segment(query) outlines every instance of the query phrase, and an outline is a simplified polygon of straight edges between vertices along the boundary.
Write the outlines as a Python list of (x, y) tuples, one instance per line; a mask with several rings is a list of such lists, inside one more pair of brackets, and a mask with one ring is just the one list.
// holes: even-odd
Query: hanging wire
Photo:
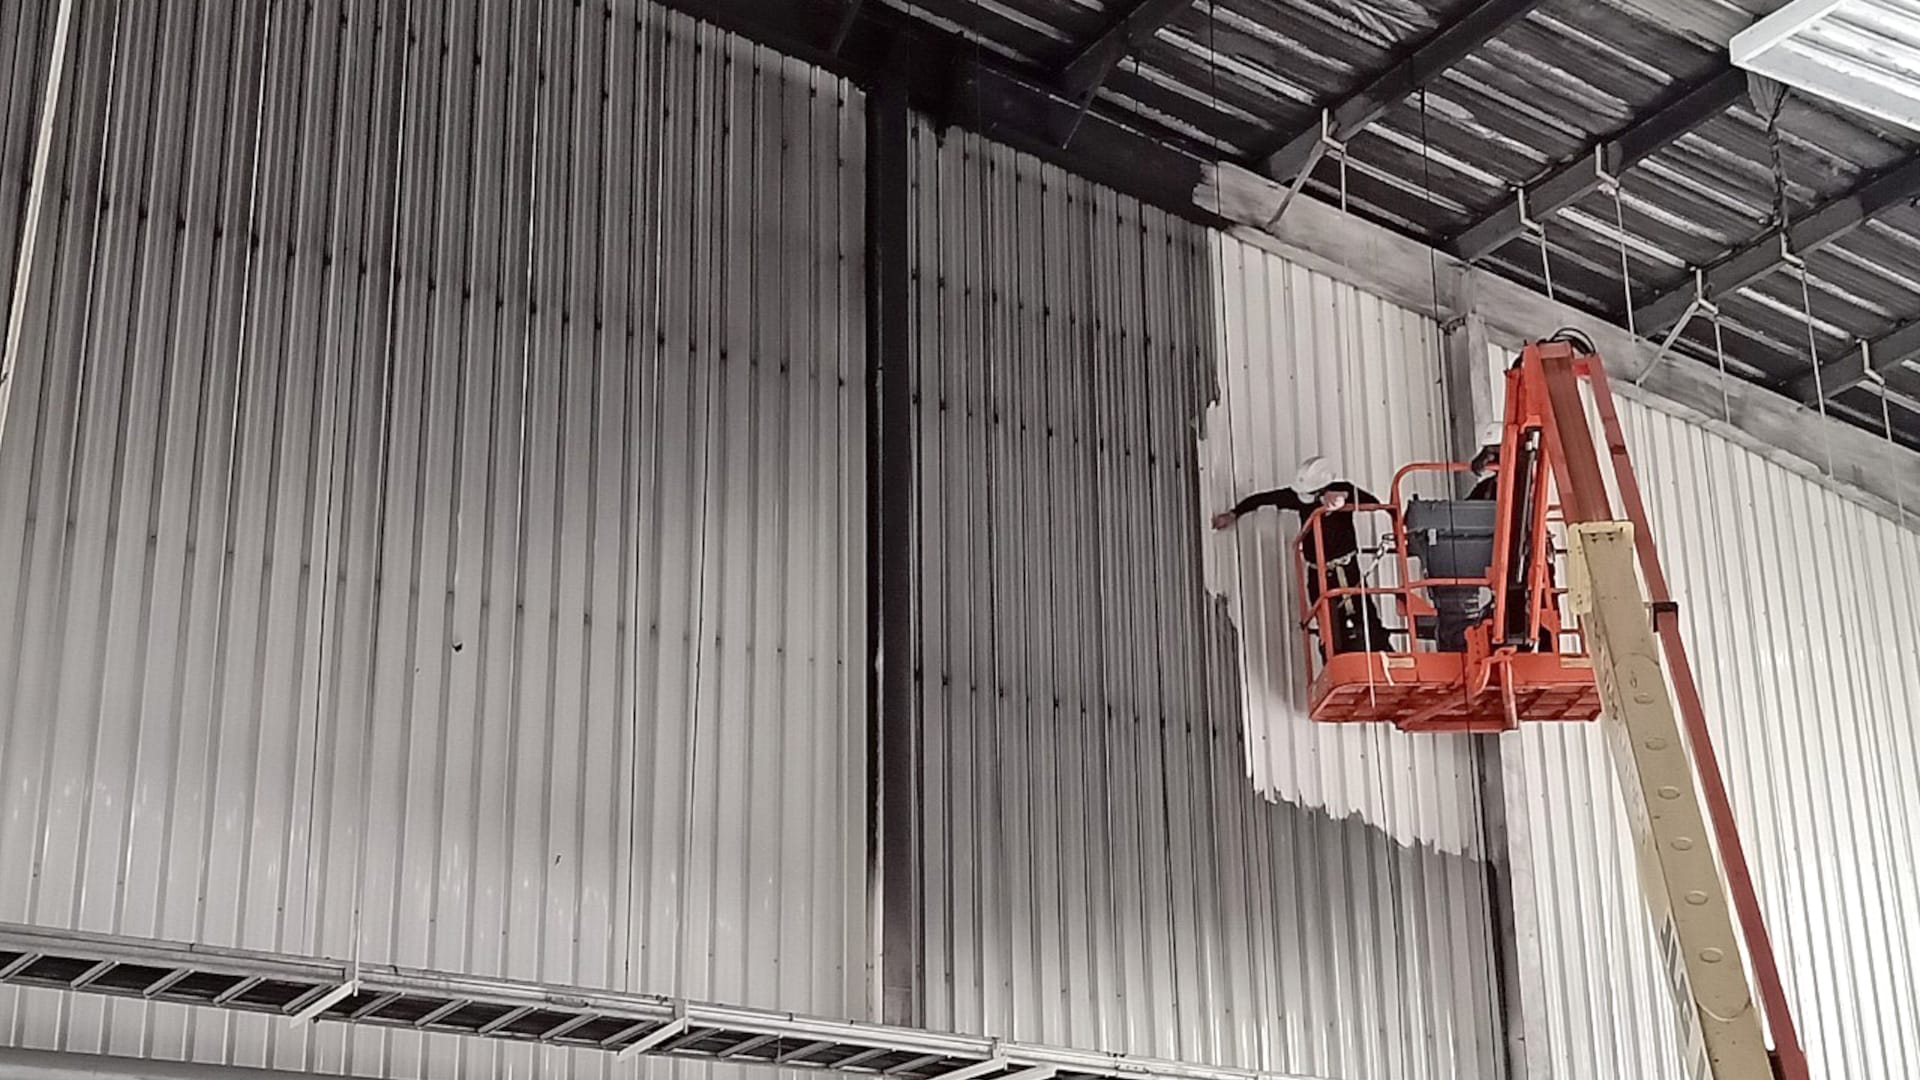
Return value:
[[(1827, 481), (1835, 480), (1833, 456), (1833, 421), (1829, 414), (1811, 299), (1810, 269), (1804, 256), (1792, 250), (1790, 239), (1792, 222), (1779, 121), (1787, 96), (1785, 87), (1771, 80), (1752, 78), (1749, 83), (1757, 101), (1768, 101), (1767, 133), (1774, 184), (1774, 212), (1783, 261), (1795, 269), (1801, 293), (1803, 322), (1819, 414)], [(1835, 574), (1839, 582), (1857, 580), (1856, 555), (1857, 532), (1850, 530), (1844, 538), (1836, 533), (1834, 500), (1831, 496), (1818, 499), (1826, 549), (1826, 571)], [(1839, 590), (1833, 589), (1835, 614), (1843, 618), (1847, 610), (1852, 610), (1852, 634), (1857, 641), (1870, 641), (1872, 633), (1860, 602), (1847, 603)], [(1863, 664), (1841, 664), (1846, 689), (1858, 703), (1872, 696), (1862, 683), (1866, 676)], [(1877, 770), (1868, 770), (1864, 776), (1869, 795), (1876, 804), (1885, 802)], [(1873, 760), (1882, 760), (1877, 730), (1869, 725), (1867, 736)], [(1883, 412), (1883, 422), (1891, 435), (1890, 414)], [(1882, 386), (1882, 407), (1886, 408), (1885, 390)]]
[[(1785, 87), (1770, 80), (1753, 79), (1755, 92), (1773, 95), (1768, 117), (1767, 132), (1774, 183), (1775, 213), (1783, 260), (1795, 269), (1799, 282), (1809, 365), (1811, 369), (1819, 412), (1826, 477), (1830, 483), (1835, 479), (1833, 451), (1833, 421), (1830, 417), (1811, 301), (1810, 268), (1804, 256), (1791, 250), (1791, 210), (1787, 195), (1787, 180), (1778, 122), (1787, 97)], [(1819, 502), (1829, 568), (1842, 581), (1857, 580), (1857, 532), (1849, 530), (1844, 539), (1835, 531), (1833, 498), (1824, 496)], [(1865, 671), (1861, 664), (1844, 664), (1846, 688), (1859, 703), (1872, 695), (1864, 685)], [(1857, 641), (1870, 641), (1872, 632), (1860, 603), (1845, 604), (1853, 613), (1852, 633)], [(1884, 803), (1877, 770), (1867, 770), (1865, 781), (1873, 802)], [(1869, 724), (1868, 737), (1874, 760), (1882, 760), (1877, 730)], [(1884, 386), (1880, 386), (1883, 422), (1890, 439), (1891, 427)], [(1904, 526), (1904, 500), (1896, 498)], [(1833, 563), (1835, 556), (1845, 557), (1845, 566)], [(1836, 608), (1845, 602), (1836, 598)]]
[(1616, 234), (1619, 250), (1625, 315), (1630, 336), (1638, 338), (1627, 235), (1624, 223), (1623, 196), (1624, 177), (1608, 176), (1607, 180), (1611, 189), (1616, 218)]
[(1809, 269), (1804, 258), (1792, 249), (1791, 237), (1792, 219), (1780, 121), (1788, 95), (1787, 86), (1772, 79), (1749, 76), (1749, 93), (1756, 110), (1764, 115), (1773, 189), (1772, 224), (1778, 238), (1782, 261), (1794, 269), (1798, 277), (1802, 302), (1802, 314), (1807, 343), (1807, 354), (1815, 386), (1818, 411), (1823, 421), (1821, 425), (1826, 474), (1830, 481), (1834, 476), (1832, 439), (1826, 395), (1811, 300)]
[(1731, 398), (1729, 381), (1730, 375), (1727, 367), (1722, 320), (1717, 304), (1709, 309), (1718, 371), (1718, 383), (1723, 405), (1723, 420), (1731, 429), (1732, 423)]
[[(1431, 172), (1431, 146), (1428, 130), (1429, 111), (1427, 86), (1422, 85), (1418, 92), (1419, 104), (1423, 196), (1427, 208), (1429, 230), (1437, 224), (1437, 202), (1434, 194)], [(1436, 322), (1444, 320), (1439, 272), (1439, 254), (1437, 248), (1428, 244), (1429, 277), (1432, 309)], [(1435, 358), (1440, 368), (1444, 386), (1448, 369), (1444, 335), (1435, 335)], [(1449, 433), (1453, 430), (1455, 419), (1451, 395), (1443, 394), (1441, 399), (1443, 419)], [(1463, 318), (1467, 312), (1458, 312)]]
[[(1735, 491), (1738, 485), (1739, 471), (1730, 466), (1709, 440), (1705, 445), (1704, 469), (1708, 492), (1718, 497), (1717, 501), (1705, 504), (1702, 509), (1714, 551), (1724, 555), (1718, 572), (1706, 576), (1716, 581), (1720, 611), (1730, 613), (1735, 611), (1731, 567), (1748, 565), (1745, 561), (1733, 557), (1741, 531), (1728, 524), (1729, 514), (1722, 511), (1722, 507), (1738, 504)], [(1716, 303), (1696, 301), (1710, 318), (1716, 362), (1718, 386), (1721, 394), (1723, 422), (1732, 430), (1731, 388), (1732, 376), (1728, 369), (1721, 313)], [(1707, 632), (1716, 634), (1724, 631), (1723, 621), (1714, 621)], [(1730, 545), (1727, 534), (1730, 530), (1737, 534)], [(1741, 693), (1737, 686), (1732, 693)]]
[[(338, 663), (329, 647), (338, 613), (334, 563), (340, 543), (335, 477), (345, 475), (334, 456), (341, 446), (342, 388), (348, 381), (337, 367), (328, 364), (318, 375), (322, 386), (331, 375), (333, 384), (328, 405), (327, 434), (322, 444), (329, 452), (319, 475), (330, 476), (317, 496), (322, 538), (318, 569), (313, 576), (323, 582), (318, 590), (313, 672), (312, 757), (308, 764), (305, 816), (306, 824), (305, 910), (302, 915), (309, 953), (318, 953), (322, 947), (319, 939), (322, 914), (315, 895), (320, 886), (316, 835), (320, 746), (325, 726), (329, 663)], [(315, 386), (314, 408), (320, 408), (320, 386)], [(337, 272), (338, 262), (321, 273), (327, 277)], [(319, 425), (319, 415), (310, 418), (316, 429)], [(322, 288), (332, 284), (323, 277)]]
[(1749, 76), (1749, 91), (1756, 109), (1765, 116), (1765, 126), (1774, 188), (1773, 193), (1772, 222), (1784, 239), (1790, 223), (1790, 208), (1787, 196), (1786, 171), (1779, 122), (1787, 97), (1785, 85), (1773, 80)]
[(1552, 274), (1550, 255), (1550, 247), (1544, 223), (1536, 223), (1535, 230), (1541, 257), (1544, 284), (1549, 301), (1558, 301)]
[(1883, 433), (1886, 445), (1886, 457), (1890, 476), (1894, 478), (1894, 494), (1899, 523), (1905, 528), (1908, 518), (1904, 496), (1905, 486), (1902, 481), (1898, 461), (1899, 444), (1896, 438), (1891, 420), (1890, 405), (1890, 390), (1883, 375), (1873, 367), (1870, 342), (1863, 340), (1859, 343), (1864, 380), (1875, 387), (1882, 415)]
[[(1246, 645), (1248, 636), (1245, 629), (1253, 624), (1249, 620), (1249, 603), (1244, 585), (1246, 569), (1241, 542), (1232, 543), (1233, 572), (1239, 625), (1242, 629), (1238, 662), (1244, 672), (1251, 664), (1251, 657)], [(1228, 436), (1227, 475), (1230, 494), (1240, 491), (1239, 448), (1229, 383), (1216, 390), (1225, 400), (1222, 409)], [(1208, 62), (1211, 104), (1219, 108), (1219, 62), (1217, 48), (1217, 0), (1208, 0)], [(1215, 241), (1216, 253), (1215, 264), (1218, 293), (1223, 299), (1227, 294), (1225, 237)], [(1253, 705), (1251, 682), (1242, 678), (1242, 707), (1250, 719)], [(1227, 320), (1222, 317), (1220, 321), (1220, 340), (1216, 343), (1224, 359), (1228, 354)], [(1216, 181), (1214, 188), (1216, 216), (1224, 216), (1221, 185)], [(1282, 655), (1292, 655), (1291, 640)], [(1302, 680), (1311, 672), (1301, 672)], [(1283, 545), (1283, 563), (1287, 561)]]
[[(1438, 221), (1438, 206), (1433, 185), (1428, 93), (1427, 87), (1423, 85), (1418, 92), (1419, 106), (1423, 200), (1426, 205), (1430, 227)], [(1446, 334), (1444, 330), (1434, 336), (1435, 360), (1440, 369), (1442, 386), (1448, 389), (1441, 394), (1442, 422), (1449, 438), (1453, 439), (1461, 421), (1455, 412), (1454, 392), (1465, 390), (1471, 395), (1471, 387), (1454, 386), (1448, 361)], [(1439, 269), (1439, 251), (1432, 245), (1427, 245), (1432, 309), (1436, 322), (1444, 322), (1448, 315), (1443, 311)], [(1485, 357), (1469, 355), (1467, 373), (1483, 369)], [(1464, 320), (1458, 331), (1467, 334), (1467, 349), (1473, 348), (1473, 338)], [(1452, 314), (1462, 320), (1470, 319), (1471, 311), (1463, 310)], [(1461, 693), (1463, 705), (1470, 701), (1470, 695), (1463, 685)], [(1472, 444), (1479, 441), (1480, 433), (1474, 430), (1470, 437)], [(1408, 649), (1413, 652), (1412, 628), (1410, 624)], [(1469, 448), (1477, 453), (1478, 445)], [(1474, 423), (1470, 415), (1465, 422)]]
[(1789, 254), (1789, 260), (1797, 270), (1803, 305), (1803, 318), (1807, 340), (1809, 363), (1812, 370), (1819, 413), (1823, 421), (1821, 425), (1826, 472), (1829, 479), (1834, 477), (1832, 434), (1824, 383), (1824, 376), (1818, 354), (1815, 324), (1811, 308), (1809, 270), (1803, 258)]
[[(646, 660), (642, 584), (645, 568), (641, 529), (658, 497), (660, 461), (658, 451), (650, 456), (640, 450), (632, 481), (629, 547), (628, 619), (627, 854), (625, 925), (627, 942), (622, 964), (627, 991), (638, 989), (645, 973), (636, 970), (636, 946), (646, 931), (635, 927), (640, 883), (640, 733), (652, 730), (640, 698), (640, 672)], [(630, 445), (644, 447), (647, 436), (659, 441), (663, 427), (665, 394), (656, 391), (663, 365), (659, 330), (665, 326), (665, 287), (670, 276), (660, 264), (665, 252), (668, 197), (651, 198), (649, 212), (632, 216), (642, 226), (644, 243), (633, 246), (643, 260), (652, 261), (646, 311), (652, 318), (647, 333), (635, 336), (642, 355), (628, 375), (640, 388), (628, 391), (631, 402), (637, 394), (646, 407), (632, 409), (626, 423), (642, 422), (638, 432), (629, 427)], [(674, 53), (671, 29), (652, 20), (640, 20), (635, 32), (639, 39), (635, 54), (647, 58), (644, 87), (658, 101), (667, 101), (672, 82), (669, 71)], [(668, 144), (673, 132), (664, 124), (654, 129), (643, 152), (650, 160), (638, 171), (653, 192), (668, 191)], [(782, 275), (782, 310), (787, 310), (787, 276)]]
[[(1247, 647), (1249, 620), (1248, 604), (1245, 587), (1246, 569), (1241, 542), (1236, 539), (1230, 545), (1235, 614), (1239, 628), (1237, 664), (1243, 673), (1240, 686), (1243, 726), (1252, 718), (1252, 682), (1243, 675), (1251, 666), (1251, 657)], [(1230, 498), (1241, 489), (1238, 443), (1229, 375), (1214, 391), (1222, 401), (1221, 408), (1228, 444), (1226, 478)], [(1210, 104), (1217, 109), (1219, 103), (1216, 0), (1208, 0), (1208, 67), (1210, 83)], [(1216, 236), (1212, 242), (1216, 294), (1224, 305), (1228, 290), (1226, 267), (1226, 236)], [(1230, 348), (1228, 320), (1223, 315), (1215, 321), (1218, 328), (1215, 345), (1223, 366), (1227, 366)], [(1217, 169), (1213, 189), (1216, 217), (1224, 217), (1222, 185)], [(1281, 655), (1292, 656), (1292, 641)], [(1264, 744), (1267, 732), (1262, 724), (1261, 735)], [(1280, 218), (1277, 213), (1269, 227)], [(1263, 758), (1268, 755), (1263, 745)], [(1283, 199), (1281, 211), (1287, 206)]]
[[(398, 304), (389, 304), (382, 334), (385, 343), (377, 441), (379, 460), (375, 483), (374, 559), (372, 568), (374, 585), (369, 608), (372, 624), (367, 628), (369, 656), (377, 662), (381, 654), (379, 606), (381, 598), (379, 583), (386, 579), (393, 459), (393, 438), (400, 349), (393, 346), (398, 330)], [(366, 700), (361, 732), (360, 793), (353, 878), (351, 980), (358, 982), (363, 948), (364, 915), (370, 836), (377, 799), (371, 783), (375, 774), (376, 711), (371, 693)], [(397, 160), (409, 142), (416, 72), (403, 51), (394, 106), (393, 148)], [(388, 289), (399, 292), (401, 257), (406, 213), (404, 209), (393, 213), (386, 242), (390, 271)], [(403, 209), (407, 199), (407, 186), (403, 178), (396, 200)], [(402, 11), (400, 27), (412, 23), (411, 3)], [(424, 392), (420, 404), (423, 415), (428, 408)], [(349, 444), (353, 425), (349, 420)]]
[[(1002, 516), (997, 505), (1001, 476), (995, 465), (996, 419), (993, 404), (1004, 391), (995, 378), (996, 363), (995, 310), (999, 290), (995, 186), (997, 167), (992, 143), (982, 136), (968, 135), (963, 142), (963, 154), (976, 151), (979, 183), (979, 239), (981, 259), (975, 297), (979, 305), (981, 398), (982, 456), (980, 467), (986, 567), (997, 566), (1002, 553), (997, 543)], [(1001, 677), (1001, 629), (1011, 604), (995, 573), (988, 572), (984, 586), (988, 635), (984, 660), (989, 678), (997, 685)], [(996, 743), (1007, 738), (1004, 707), (996, 701), (988, 707), (985, 723)], [(996, 767), (982, 786), (992, 785), (990, 796), (997, 807), (1006, 805), (1008, 798), (1005, 771)], [(977, 71), (985, 58), (984, 36), (968, 29), (965, 36)], [(978, 78), (970, 80), (974, 117), (982, 115), (982, 87)], [(976, 875), (974, 903), (986, 906), (985, 885)]]
[[(673, 985), (675, 995), (686, 996), (688, 983), (688, 935), (684, 923), (690, 907), (696, 808), (699, 792), (700, 745), (703, 719), (702, 696), (708, 607), (707, 565), (712, 492), (719, 449), (717, 405), (723, 389), (724, 365), (714, 365), (698, 420), (689, 414), (688, 426), (701, 425), (701, 454), (697, 480), (699, 494), (691, 522), (693, 557), (691, 584), (694, 612), (690, 649), (692, 657), (691, 684), (688, 689), (689, 718), (677, 906), (682, 924), (675, 927)], [(712, 137), (732, 123), (733, 94), (728, 96), (727, 113), (719, 123), (700, 124), (702, 102), (696, 100), (690, 114), (695, 147), (703, 134)], [(718, 71), (704, 70), (719, 49), (695, 50), (694, 86), (705, 86), (708, 79), (721, 80), (726, 77), (724, 61)], [(731, 168), (732, 141), (722, 139), (720, 174), (725, 175)], [(728, 295), (728, 259), (720, 261), (717, 295)], [(728, 200), (719, 198), (718, 234), (726, 236)], [(722, 333), (719, 327), (705, 326), (703, 339), (712, 343)], [(697, 184), (703, 156), (697, 155), (691, 166)], [(696, 252), (700, 239), (695, 229), (689, 229), (689, 239)], [(706, 317), (712, 318), (717, 311), (710, 307)]]
[[(1810, 268), (1804, 256), (1791, 250), (1791, 215), (1778, 121), (1788, 93), (1782, 84), (1756, 77), (1749, 80), (1757, 100), (1770, 99), (1767, 130), (1775, 189), (1775, 214), (1783, 261), (1795, 269), (1800, 287), (1808, 356), (1820, 418), (1827, 481), (1835, 480), (1833, 453), (1833, 421), (1830, 415), (1811, 302)], [(1841, 585), (1859, 579), (1859, 530), (1847, 529), (1842, 536), (1835, 531), (1835, 498), (1830, 495), (1818, 499), (1826, 544), (1825, 573), (1832, 574), (1833, 615), (1844, 620), (1850, 611), (1854, 641), (1872, 642), (1875, 628), (1858, 593), (1849, 597)], [(1856, 708), (1874, 697), (1866, 682), (1869, 668), (1861, 663), (1842, 664), (1845, 689), (1852, 695)], [(1885, 384), (1872, 369), (1870, 356), (1862, 342), (1868, 382), (1875, 383), (1881, 400), (1883, 427), (1891, 459), (1894, 446)], [(1879, 769), (1867, 769), (1863, 776), (1867, 797), (1875, 806), (1886, 803), (1885, 780)], [(1885, 760), (1878, 726), (1868, 724), (1865, 737), (1868, 755), (1873, 762)], [(1904, 533), (1905, 507), (1896, 475), (1896, 503)], [(1885, 822), (1867, 822), (1868, 831), (1879, 831), (1886, 845)]]
[[(1246, 581), (1258, 573), (1259, 558), (1253, 559), (1256, 569), (1250, 570), (1243, 542), (1235, 540), (1230, 547), (1233, 604), (1238, 628), (1236, 665), (1243, 673), (1239, 687), (1243, 723), (1251, 726), (1255, 714), (1254, 681), (1243, 676), (1257, 664), (1271, 673), (1273, 650), (1250, 649), (1252, 627), (1267, 625), (1249, 595)], [(1226, 481), (1230, 495), (1241, 490), (1246, 479), (1241, 474), (1242, 449), (1230, 374), (1217, 390), (1227, 437)], [(1311, 659), (1306, 660), (1307, 668), (1294, 673), (1293, 665), (1300, 639), (1290, 630), (1278, 655), (1285, 657), (1280, 678), (1269, 682), (1297, 689), (1311, 682)], [(1207, 0), (1208, 26), (1208, 63), (1213, 106), (1219, 107), (1219, 54), (1217, 50), (1217, 0)], [(1216, 288), (1223, 304), (1230, 291), (1226, 263), (1229, 236), (1214, 234)], [(1284, 602), (1290, 592), (1292, 548), (1283, 538), (1280, 548), (1280, 588), (1255, 593)], [(1269, 785), (1276, 783), (1272, 728), (1267, 723), (1260, 723), (1262, 774)], [(1230, 366), (1232, 329), (1225, 315), (1218, 319), (1216, 345), (1224, 366)], [(1293, 599), (1315, 614), (1314, 633), (1322, 631), (1316, 607), (1302, 591)], [(1214, 189), (1216, 215), (1224, 216), (1222, 186), (1216, 182)], [(1250, 351), (1253, 343), (1247, 339), (1241, 348)], [(1281, 625), (1290, 625), (1293, 620), (1282, 618)], [(1248, 324), (1242, 320), (1242, 333)]]
[[(1524, 187), (1515, 192), (1521, 228), (1535, 237), (1538, 244), (1546, 295), (1550, 301), (1557, 300), (1550, 260), (1550, 247), (1544, 222), (1535, 219), (1530, 215)], [(1425, 119), (1423, 110), (1423, 140)], [(1428, 199), (1432, 198), (1429, 184)]]
[[(1248, 649), (1249, 628), (1256, 624), (1252, 619), (1245, 584), (1248, 574), (1242, 543), (1235, 539), (1230, 548), (1237, 624), (1240, 628), (1236, 664), (1243, 673), (1253, 668), (1253, 653)], [(1227, 483), (1230, 496), (1241, 489), (1240, 450), (1230, 376), (1216, 391), (1222, 401), (1221, 408), (1227, 435)], [(1207, 0), (1208, 26), (1208, 59), (1211, 105), (1219, 107), (1219, 62), (1217, 48), (1217, 0)], [(1229, 237), (1217, 234), (1213, 242), (1217, 293), (1223, 304), (1229, 288), (1226, 266), (1226, 247)], [(1230, 330), (1226, 317), (1219, 318), (1216, 345), (1224, 365), (1231, 353)], [(1252, 681), (1243, 676), (1240, 682), (1241, 708), (1247, 722), (1251, 722), (1254, 706)], [(1214, 192), (1216, 216), (1224, 216), (1222, 185), (1215, 179)], [(1289, 682), (1301, 686), (1312, 676), (1310, 669)], [(1295, 640), (1289, 640), (1280, 655), (1292, 658)], [(1271, 750), (1263, 747), (1266, 769), (1272, 769)], [(1293, 575), (1282, 573), (1280, 595), (1285, 596), (1285, 581)], [(1282, 565), (1292, 564), (1283, 544)], [(1262, 742), (1268, 742), (1267, 725), (1261, 724)], [(1306, 603), (1304, 592), (1298, 599)]]
[(1339, 180), (1340, 208), (1343, 214), (1350, 212), (1349, 177), (1349, 161), (1346, 142), (1334, 140), (1333, 129), (1329, 111), (1323, 138), (1337, 155)]

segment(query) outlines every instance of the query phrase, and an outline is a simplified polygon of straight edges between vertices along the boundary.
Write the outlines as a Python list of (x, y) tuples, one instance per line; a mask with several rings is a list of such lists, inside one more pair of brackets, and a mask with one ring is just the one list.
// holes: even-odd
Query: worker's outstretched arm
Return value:
[(1234, 507), (1215, 516), (1212, 523), (1215, 529), (1229, 528), (1242, 516), (1257, 509), (1269, 507), (1284, 510), (1304, 511), (1310, 504), (1291, 488), (1280, 488), (1249, 495), (1239, 501)]

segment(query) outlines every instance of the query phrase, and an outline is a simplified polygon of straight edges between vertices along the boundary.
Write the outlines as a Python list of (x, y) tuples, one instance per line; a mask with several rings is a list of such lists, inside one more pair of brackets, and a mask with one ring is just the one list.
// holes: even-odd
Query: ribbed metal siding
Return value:
[(1540, 725), (1506, 737), (1509, 768), (1524, 778), (1524, 791), (1510, 783), (1510, 843), (1528, 845), (1531, 876), (1516, 878), (1516, 905), (1529, 909), (1533, 937), (1518, 944), (1523, 960), (1537, 961), (1538, 978), (1522, 991), (1537, 991), (1543, 996), (1522, 998), (1530, 1059), (1554, 1080), (1583, 1080), (1630, 1076), (1640, 1080), (1687, 1080), (1679, 1058), (1673, 1000), (1661, 967), (1639, 883), (1634, 844), (1620, 799), (1609, 752), (1597, 728)]
[[(1247, 493), (1289, 485), (1301, 460), (1319, 454), (1364, 490), (1385, 499), (1396, 470), (1412, 461), (1450, 458), (1436, 326), (1431, 320), (1233, 238), (1216, 239), (1220, 398), (1209, 407), (1204, 425), (1202, 489), (1208, 511), (1226, 510)], [(1318, 725), (1308, 719), (1293, 544), (1300, 522), (1293, 513), (1260, 512), (1205, 543), (1208, 589), (1222, 597), (1239, 634), (1250, 770), (1255, 786), (1269, 798), (1322, 809), (1336, 817), (1355, 815), (1400, 839), (1478, 855), (1480, 828), (1472, 744), (1463, 736), (1407, 735), (1386, 727)], [(1410, 480), (1409, 492), (1433, 494), (1432, 476)], [(1388, 559), (1369, 578), (1384, 583), (1394, 576)]]
[[(1699, 427), (1633, 402), (1623, 402), (1623, 415), (1665, 562), (1681, 602), (1694, 661), (1765, 908), (1817, 1078), (1920, 1075), (1920, 1002), (1910, 978), (1920, 954), (1920, 886), (1911, 855), (1920, 845), (1920, 743), (1911, 722), (1920, 707), (1920, 545), (1913, 533)], [(1675, 1076), (1668, 994), (1659, 980), (1617, 792), (1598, 732), (1537, 730), (1520, 735), (1534, 816), (1529, 822), (1549, 993), (1557, 997), (1547, 1025), (1559, 1077)]]
[[(57, 169), (66, 197), (48, 228), (27, 352), (0, 461), (0, 919), (687, 995), (842, 1015), (864, 1015), (864, 532), (860, 109), (842, 83), (648, 7), (515, 0), (469, 5), (320, 2), (85, 4)], [(4, 1041), (371, 1073), (525, 1070), (531, 1051), (423, 1044), (421, 1039), (40, 997), (0, 999)], [(43, 5), (7, 2), (3, 26)]]
[[(1498, 1072), (1482, 863), (1396, 840), (1363, 820), (1262, 799), (1247, 780), (1238, 648), (1230, 620), (1204, 587), (1197, 426), (1215, 389), (1214, 256), (1205, 233), (999, 147), (919, 130), (917, 256), (920, 686), (925, 731), (927, 1013), (931, 1026), (1341, 1078), (1487, 1077)], [(1411, 778), (1373, 773), (1373, 782), (1396, 787)]]

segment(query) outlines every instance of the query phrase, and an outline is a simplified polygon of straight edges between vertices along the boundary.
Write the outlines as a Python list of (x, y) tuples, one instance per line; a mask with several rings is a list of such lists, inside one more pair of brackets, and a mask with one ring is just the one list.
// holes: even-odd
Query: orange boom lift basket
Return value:
[[(1580, 631), (1564, 610), (1564, 515), (1552, 478), (1560, 462), (1544, 372), (1535, 346), (1510, 370), (1495, 500), (1407, 500), (1406, 481), (1415, 475), (1466, 473), (1467, 464), (1427, 462), (1406, 465), (1394, 477), (1388, 502), (1338, 510), (1381, 521), (1386, 539), (1372, 568), (1387, 571), (1394, 581), (1343, 586), (1330, 580), (1326, 566), (1307, 559), (1308, 551), (1323, 551), (1323, 508), (1308, 517), (1294, 548), (1301, 595), (1318, 593), (1302, 619), (1305, 669), (1311, 673), (1310, 712), (1314, 720), (1337, 723), (1386, 721), (1408, 731), (1499, 732), (1529, 721), (1583, 721), (1600, 716), (1600, 698)], [(1361, 651), (1336, 651), (1335, 612), (1342, 604), (1364, 604), (1364, 597), (1398, 612), (1401, 628)]]

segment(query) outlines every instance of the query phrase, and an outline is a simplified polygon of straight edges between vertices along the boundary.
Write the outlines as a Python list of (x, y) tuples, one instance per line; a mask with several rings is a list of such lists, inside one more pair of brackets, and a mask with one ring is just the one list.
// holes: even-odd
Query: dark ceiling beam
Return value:
[[(1332, 107), (1331, 136), (1344, 143), (1492, 38), (1542, 4), (1543, 0), (1485, 0), (1459, 18), (1437, 30), (1412, 52)], [(1321, 151), (1322, 125), (1318, 119), (1314, 124), (1289, 136), (1285, 142), (1264, 157), (1263, 169), (1271, 177), (1289, 183), (1315, 163)]]
[(1091, 98), (1118, 64), (1190, 6), (1193, 0), (1137, 0), (1122, 16), (1108, 25), (1100, 35), (1077, 51), (1058, 71), (1056, 82), (1068, 94), (1081, 99)]
[[(1914, 155), (1826, 202), (1790, 225), (1787, 245), (1795, 255), (1805, 256), (1851, 232), (1885, 209), (1920, 197), (1920, 155)], [(1725, 256), (1705, 271), (1704, 287), (1709, 297), (1723, 298), (1768, 275), (1788, 262), (1776, 227)], [(1667, 329), (1683, 316), (1696, 295), (1691, 274), (1635, 309), (1636, 323), (1642, 333), (1655, 334)]]
[(1846, 353), (1823, 364), (1817, 381), (1812, 371), (1800, 376), (1791, 383), (1788, 392), (1804, 404), (1818, 406), (1823, 392), (1827, 400), (1874, 381), (1867, 373), (1869, 369), (1881, 376), (1904, 365), (1906, 361), (1920, 354), (1920, 318), (1905, 323), (1868, 342), (1864, 358), (1858, 346)]
[[(843, 0), (663, 0), (666, 6), (867, 87), (877, 85), (896, 39), (904, 41), (910, 56), (908, 95), (911, 106), (937, 124), (957, 124), (1185, 219), (1212, 226), (1223, 222), (1194, 204), (1193, 193), (1212, 160), (1170, 133), (1153, 129), (1145, 121), (1121, 120), (1097, 108), (1087, 109), (1037, 74), (1019, 70), (958, 37), (877, 2), (853, 6)], [(1055, 132), (1075, 129), (1070, 145), (1062, 147)]]
[[(1524, 190), (1526, 215), (1538, 223), (1601, 187), (1600, 168), (1615, 178), (1747, 96), (1747, 75), (1742, 71), (1726, 66), (1716, 74), (1691, 86), (1630, 124), (1616, 136), (1589, 146), (1585, 152), (1561, 165)], [(1521, 198), (1517, 195), (1461, 231), (1446, 247), (1457, 257), (1469, 262), (1481, 259), (1523, 234)]]

